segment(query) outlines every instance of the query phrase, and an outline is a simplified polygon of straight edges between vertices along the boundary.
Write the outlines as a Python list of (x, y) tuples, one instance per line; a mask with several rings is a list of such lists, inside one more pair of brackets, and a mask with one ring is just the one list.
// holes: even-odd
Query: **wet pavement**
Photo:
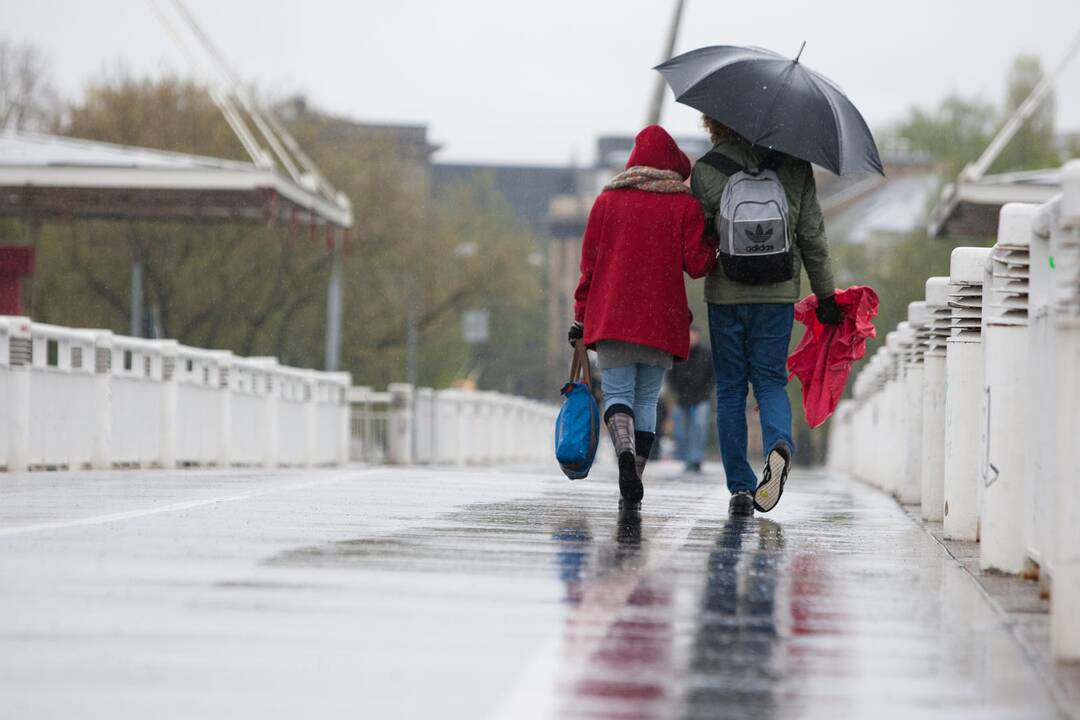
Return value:
[(759, 518), (731, 522), (718, 472), (684, 478), (663, 464), (651, 473), (641, 514), (618, 514), (614, 473), (601, 467), (589, 481), (569, 482), (547, 469), (375, 469), (281, 472), (128, 472), (0, 476), (0, 718), (89, 717), (636, 718), (1059, 718), (1038, 672), (1002, 617), (959, 563), (889, 498), (859, 484), (817, 472), (795, 471), (779, 509)]

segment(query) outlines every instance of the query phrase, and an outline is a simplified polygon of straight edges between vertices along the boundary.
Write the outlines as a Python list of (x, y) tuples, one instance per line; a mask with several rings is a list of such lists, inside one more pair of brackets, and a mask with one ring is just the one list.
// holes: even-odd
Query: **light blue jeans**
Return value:
[(602, 387), (604, 398), (604, 413), (616, 405), (623, 405), (633, 410), (634, 417), (634, 430), (641, 432), (654, 433), (656, 426), (656, 412), (659, 395), (665, 372), (664, 368), (636, 363), (620, 367), (604, 369), (602, 373)]
[(676, 404), (672, 409), (672, 417), (674, 422), (676, 446), (679, 459), (688, 464), (701, 464), (704, 458), (705, 446), (710, 416), (710, 404), (708, 400), (694, 405), (686, 406)]

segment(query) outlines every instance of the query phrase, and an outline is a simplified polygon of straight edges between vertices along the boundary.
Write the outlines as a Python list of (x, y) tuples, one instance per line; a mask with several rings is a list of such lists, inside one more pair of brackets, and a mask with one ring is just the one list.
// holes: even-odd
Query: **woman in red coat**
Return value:
[(655, 438), (656, 406), (665, 370), (688, 357), (690, 314), (682, 272), (699, 279), (711, 271), (715, 262), (715, 246), (706, 237), (703, 211), (685, 183), (691, 168), (688, 158), (664, 129), (653, 124), (639, 133), (625, 170), (609, 182), (591, 208), (583, 240), (580, 281), (575, 294), (575, 322), (569, 333), (571, 342), (581, 340), (597, 351), (604, 395), (604, 415), (618, 459), (621, 496), (626, 503), (638, 504), (643, 496), (641, 477)]

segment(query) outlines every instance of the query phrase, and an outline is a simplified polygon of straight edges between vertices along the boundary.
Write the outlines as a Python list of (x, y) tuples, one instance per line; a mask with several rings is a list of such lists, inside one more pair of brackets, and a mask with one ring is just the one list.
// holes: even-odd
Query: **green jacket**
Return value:
[[(717, 304), (761, 303), (793, 303), (801, 299), (801, 268), (805, 267), (813, 293), (822, 297), (832, 294), (835, 290), (823, 215), (817, 200), (815, 181), (810, 163), (789, 157), (776, 171), (786, 192), (795, 231), (795, 277), (788, 281), (763, 285), (750, 285), (736, 282), (726, 277), (718, 262), (713, 273), (706, 278), (705, 297), (707, 302)], [(718, 169), (699, 161), (692, 169), (691, 190), (704, 208), (707, 228), (715, 228), (714, 220), (727, 179)], [(769, 151), (750, 144), (739, 137), (722, 141), (713, 149), (744, 166), (757, 165)]]

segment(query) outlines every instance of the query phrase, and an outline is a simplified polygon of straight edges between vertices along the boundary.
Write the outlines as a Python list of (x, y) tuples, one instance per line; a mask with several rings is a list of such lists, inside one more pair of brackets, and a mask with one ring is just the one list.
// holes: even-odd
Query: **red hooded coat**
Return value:
[[(575, 293), (575, 319), (584, 324), (584, 341), (589, 347), (602, 340), (618, 340), (661, 349), (681, 361), (688, 356), (690, 314), (682, 271), (697, 279), (710, 273), (715, 262), (715, 246), (704, 237), (704, 214), (697, 200), (690, 194), (653, 192), (635, 188), (621, 188), (602, 191), (591, 209), (583, 239), (580, 282)], [(641, 166), (677, 171), (684, 180), (690, 173), (690, 161), (664, 129), (655, 124), (640, 131), (626, 167)]]

